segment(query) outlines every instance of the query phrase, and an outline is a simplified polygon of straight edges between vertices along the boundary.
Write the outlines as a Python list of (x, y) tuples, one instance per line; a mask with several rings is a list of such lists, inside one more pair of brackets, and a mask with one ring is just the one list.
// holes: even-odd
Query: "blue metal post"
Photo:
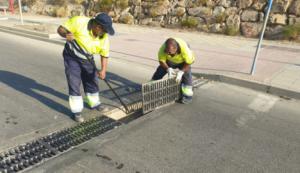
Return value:
[(257, 47), (255, 54), (255, 55), (252, 66), (251, 71), (251, 75), (253, 75), (255, 71), (256, 67), (256, 63), (260, 48), (261, 48), (261, 45), (263, 38), (267, 23), (269, 17), (269, 13), (270, 13), (273, 1), (274, 0), (269, 0), (268, 5), (267, 13), (265, 17), (264, 23), (261, 34), (260, 33), (260, 37)]

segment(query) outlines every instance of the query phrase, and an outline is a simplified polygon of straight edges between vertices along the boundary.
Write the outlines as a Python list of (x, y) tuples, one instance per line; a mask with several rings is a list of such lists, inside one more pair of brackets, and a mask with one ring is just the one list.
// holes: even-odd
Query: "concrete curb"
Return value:
[(267, 93), (281, 97), (287, 99), (292, 98), (296, 99), (300, 99), (300, 92), (295, 91), (281, 88), (266, 84), (253, 81), (245, 80), (224, 75), (214, 74), (192, 73), (194, 75), (200, 78), (204, 78), (210, 80), (217, 81), (230, 84), (239, 86)]
[(0, 31), (8, 33), (14, 34), (25, 37), (35, 39), (42, 41), (44, 41), (61, 45), (64, 45), (65, 43), (65, 41), (50, 39), (52, 36), (51, 34), (39, 32), (22, 29), (18, 29), (13, 27), (1, 26), (0, 24)]

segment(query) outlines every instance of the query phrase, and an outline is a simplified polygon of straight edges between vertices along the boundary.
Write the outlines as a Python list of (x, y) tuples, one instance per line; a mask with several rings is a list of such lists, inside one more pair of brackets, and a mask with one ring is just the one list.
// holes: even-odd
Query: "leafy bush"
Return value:
[(109, 12), (112, 8), (114, 1), (112, 0), (102, 0), (98, 2), (99, 7), (100, 11), (107, 12)]
[(207, 5), (208, 0), (198, 0), (197, 3), (198, 7), (200, 5), (204, 5), (202, 6)]
[(71, 1), (75, 4), (82, 4), (86, 1), (84, 0), (73, 0)]
[(208, 0), (197, 0), (193, 1), (188, 1), (188, 7), (195, 8), (193, 7), (206, 6), (208, 1)]
[(300, 35), (300, 24), (296, 24), (292, 25), (289, 25), (284, 27), (283, 30), (283, 35), (285, 39), (293, 40), (297, 40)]
[(198, 26), (198, 22), (199, 23), (197, 19), (190, 17), (189, 18), (182, 20), (181, 25), (181, 26), (190, 28), (194, 28)]
[(29, 6), (30, 7), (34, 5), (37, 1), (38, 0), (26, 0), (21, 2), (23, 3), (21, 4)]
[(49, 4), (61, 6), (63, 6), (67, 4), (67, 0), (52, 0), (48, 2), (50, 3)]
[(120, 9), (124, 9), (128, 7), (128, 0), (115, 0), (115, 2), (116, 6), (122, 8)]
[(240, 33), (239, 29), (233, 26), (227, 26), (226, 30), (225, 31), (226, 36), (227, 35), (234, 36), (238, 35)]
[(220, 23), (224, 22), (227, 16), (225, 12), (221, 13), (220, 14), (216, 16), (216, 23)]

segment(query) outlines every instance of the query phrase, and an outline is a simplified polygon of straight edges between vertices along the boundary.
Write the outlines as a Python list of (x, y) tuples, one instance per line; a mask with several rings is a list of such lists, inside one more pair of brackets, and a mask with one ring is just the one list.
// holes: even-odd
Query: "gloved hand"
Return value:
[(176, 74), (173, 68), (168, 68), (167, 70), (168, 74), (168, 78), (171, 78), (175, 76)]
[(181, 69), (180, 71), (178, 71), (176, 78), (176, 82), (179, 83), (181, 82), (182, 77), (184, 73)]

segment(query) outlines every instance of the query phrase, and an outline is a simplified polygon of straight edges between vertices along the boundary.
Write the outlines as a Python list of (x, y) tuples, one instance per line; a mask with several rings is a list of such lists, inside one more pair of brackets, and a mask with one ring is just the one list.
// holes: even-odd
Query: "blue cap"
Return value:
[(105, 13), (101, 13), (99, 14), (95, 17), (94, 18), (96, 22), (102, 26), (109, 35), (114, 35), (115, 32), (112, 26), (112, 20), (110, 16), (109, 16)]

